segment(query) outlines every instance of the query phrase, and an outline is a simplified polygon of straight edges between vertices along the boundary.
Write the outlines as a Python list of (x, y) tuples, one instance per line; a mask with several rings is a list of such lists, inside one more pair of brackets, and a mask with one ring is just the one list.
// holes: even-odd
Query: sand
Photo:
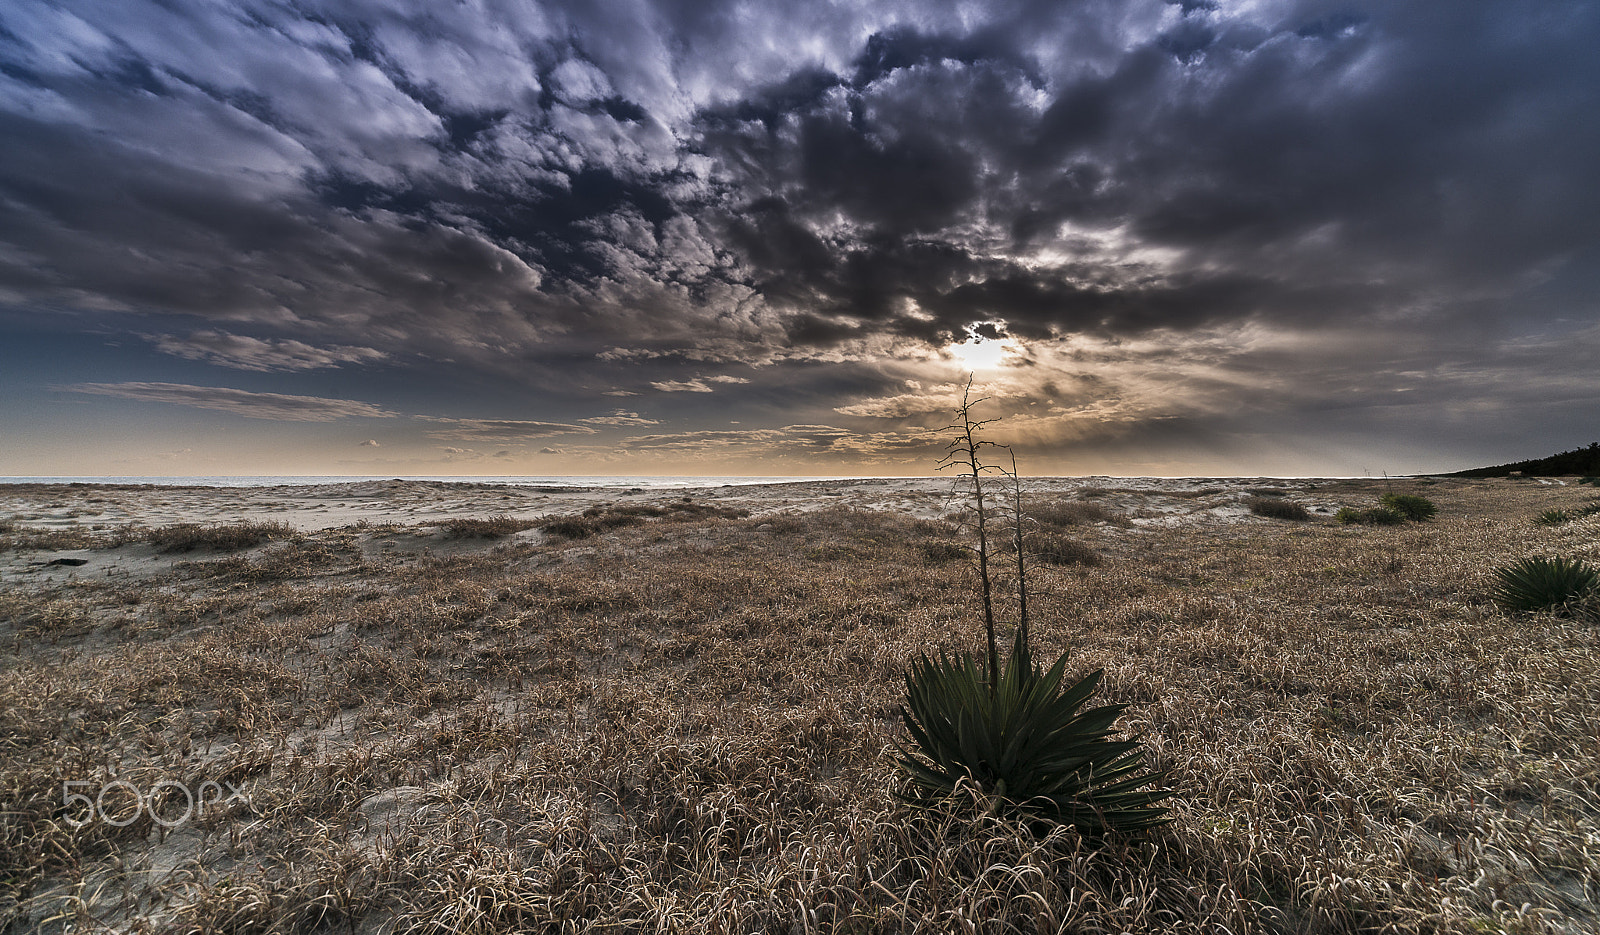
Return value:
[[(489, 547), (490, 541), (446, 541), (442, 525), (454, 519), (502, 516), (530, 520), (618, 503), (659, 504), (689, 498), (697, 502), (750, 511), (753, 517), (817, 510), (833, 504), (932, 519), (962, 508), (967, 501), (965, 486), (948, 477), (825, 480), (763, 484), (636, 488), (586, 486), (534, 487), (482, 483), (390, 480), (266, 487), (228, 487), (78, 484), (0, 484), (0, 519), (19, 531), (110, 533), (120, 529), (191, 524), (281, 523), (305, 532), (352, 527), (367, 541), (379, 530), (392, 537), (395, 525), (410, 531), (417, 547), (451, 550)], [(1025, 477), (1025, 497), (1090, 498), (1132, 519), (1123, 526), (1132, 534), (1144, 529), (1264, 522), (1250, 513), (1244, 502), (1260, 490), (1287, 492), (1314, 511), (1331, 513), (1339, 502), (1329, 494), (1355, 482), (1336, 479), (1092, 477)], [(161, 552), (141, 541), (113, 548), (38, 548), (0, 552), (0, 582), (40, 583), (77, 577), (144, 577), (165, 572), (196, 555)], [(534, 528), (517, 534), (519, 541), (539, 541), (545, 534)]]

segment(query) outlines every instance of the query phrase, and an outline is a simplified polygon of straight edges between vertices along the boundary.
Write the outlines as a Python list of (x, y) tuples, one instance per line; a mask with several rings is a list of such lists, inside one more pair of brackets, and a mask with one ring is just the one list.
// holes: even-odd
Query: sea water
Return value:
[(810, 481), (857, 480), (861, 478), (806, 476), (665, 476), (643, 475), (494, 476), (458, 475), (299, 475), (263, 476), (0, 476), (0, 484), (85, 484), (222, 487), (230, 488), (249, 487), (302, 486), (379, 482), (391, 480), (442, 483), (502, 485), (535, 487), (658, 488), (770, 484)]

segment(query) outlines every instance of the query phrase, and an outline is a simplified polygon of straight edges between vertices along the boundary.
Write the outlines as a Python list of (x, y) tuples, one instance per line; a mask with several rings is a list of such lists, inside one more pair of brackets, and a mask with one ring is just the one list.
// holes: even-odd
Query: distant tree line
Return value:
[(1543, 458), (1456, 472), (1448, 476), (1473, 477), (1501, 477), (1519, 473), (1524, 476), (1600, 475), (1600, 442), (1592, 442), (1585, 448), (1580, 448)]

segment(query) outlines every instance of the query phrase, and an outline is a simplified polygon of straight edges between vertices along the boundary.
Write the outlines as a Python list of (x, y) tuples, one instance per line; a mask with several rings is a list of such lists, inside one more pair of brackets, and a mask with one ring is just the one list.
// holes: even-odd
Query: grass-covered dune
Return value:
[[(194, 548), (143, 575), (16, 577), (0, 591), (0, 926), (12, 931), (333, 932), (1595, 932), (1600, 917), (1600, 625), (1581, 618), (1506, 615), (1487, 600), (1496, 567), (1531, 554), (1600, 555), (1600, 515), (1542, 527), (1534, 516), (1587, 504), (1592, 490), (1509, 481), (1394, 482), (1438, 505), (1433, 521), (1389, 526), (1336, 524), (1332, 510), (1374, 505), (1384, 485), (1350, 480), (1296, 488), (1291, 498), (1321, 505), (1305, 520), (1243, 514), (1234, 522), (1182, 522), (1187, 510), (1249, 493), (1215, 486), (1178, 494), (1105, 489), (1034, 499), (1042, 555), (1029, 571), (1036, 656), (1071, 652), (1070, 671), (1107, 670), (1101, 701), (1129, 704), (1121, 726), (1146, 741), (1151, 766), (1170, 772), (1176, 820), (1147, 836), (1091, 847), (1067, 828), (1042, 836), (1002, 820), (916, 811), (894, 800), (904, 672), (919, 653), (978, 648), (983, 638), (977, 591), (955, 522), (843, 507), (788, 513), (678, 508), (571, 516), (571, 527), (493, 521), (463, 529), (367, 524), (289, 536), (184, 534)], [(148, 535), (110, 535), (73, 544), (111, 551), (158, 548)], [(0, 552), (41, 546), (15, 525), (0, 527)]]

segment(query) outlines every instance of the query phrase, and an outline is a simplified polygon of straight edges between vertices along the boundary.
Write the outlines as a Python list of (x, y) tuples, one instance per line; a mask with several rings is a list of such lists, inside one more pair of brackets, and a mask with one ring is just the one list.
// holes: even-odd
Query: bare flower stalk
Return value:
[(1019, 472), (1014, 450), (1006, 446), (1011, 462), (1010, 479), (1012, 484), (1013, 502), (1014, 535), (1019, 611), (1019, 618), (1016, 645), (1019, 650), (1026, 650), (1029, 644), (1028, 598), (1024, 548), (1024, 516)]
[(995, 469), (980, 462), (979, 453), (984, 446), (995, 447), (994, 443), (980, 440), (977, 436), (982, 427), (996, 420), (974, 420), (971, 409), (988, 398), (971, 399), (972, 381), (970, 375), (957, 413), (958, 421), (951, 425), (959, 434), (949, 445), (947, 453), (937, 466), (941, 470), (952, 465), (959, 468), (958, 476), (970, 477), (974, 492), (978, 546), (977, 551), (987, 645), (988, 684), (991, 695), (998, 689), (1000, 669), (995, 627), (987, 529), (987, 505), (983, 482), (984, 472)]

